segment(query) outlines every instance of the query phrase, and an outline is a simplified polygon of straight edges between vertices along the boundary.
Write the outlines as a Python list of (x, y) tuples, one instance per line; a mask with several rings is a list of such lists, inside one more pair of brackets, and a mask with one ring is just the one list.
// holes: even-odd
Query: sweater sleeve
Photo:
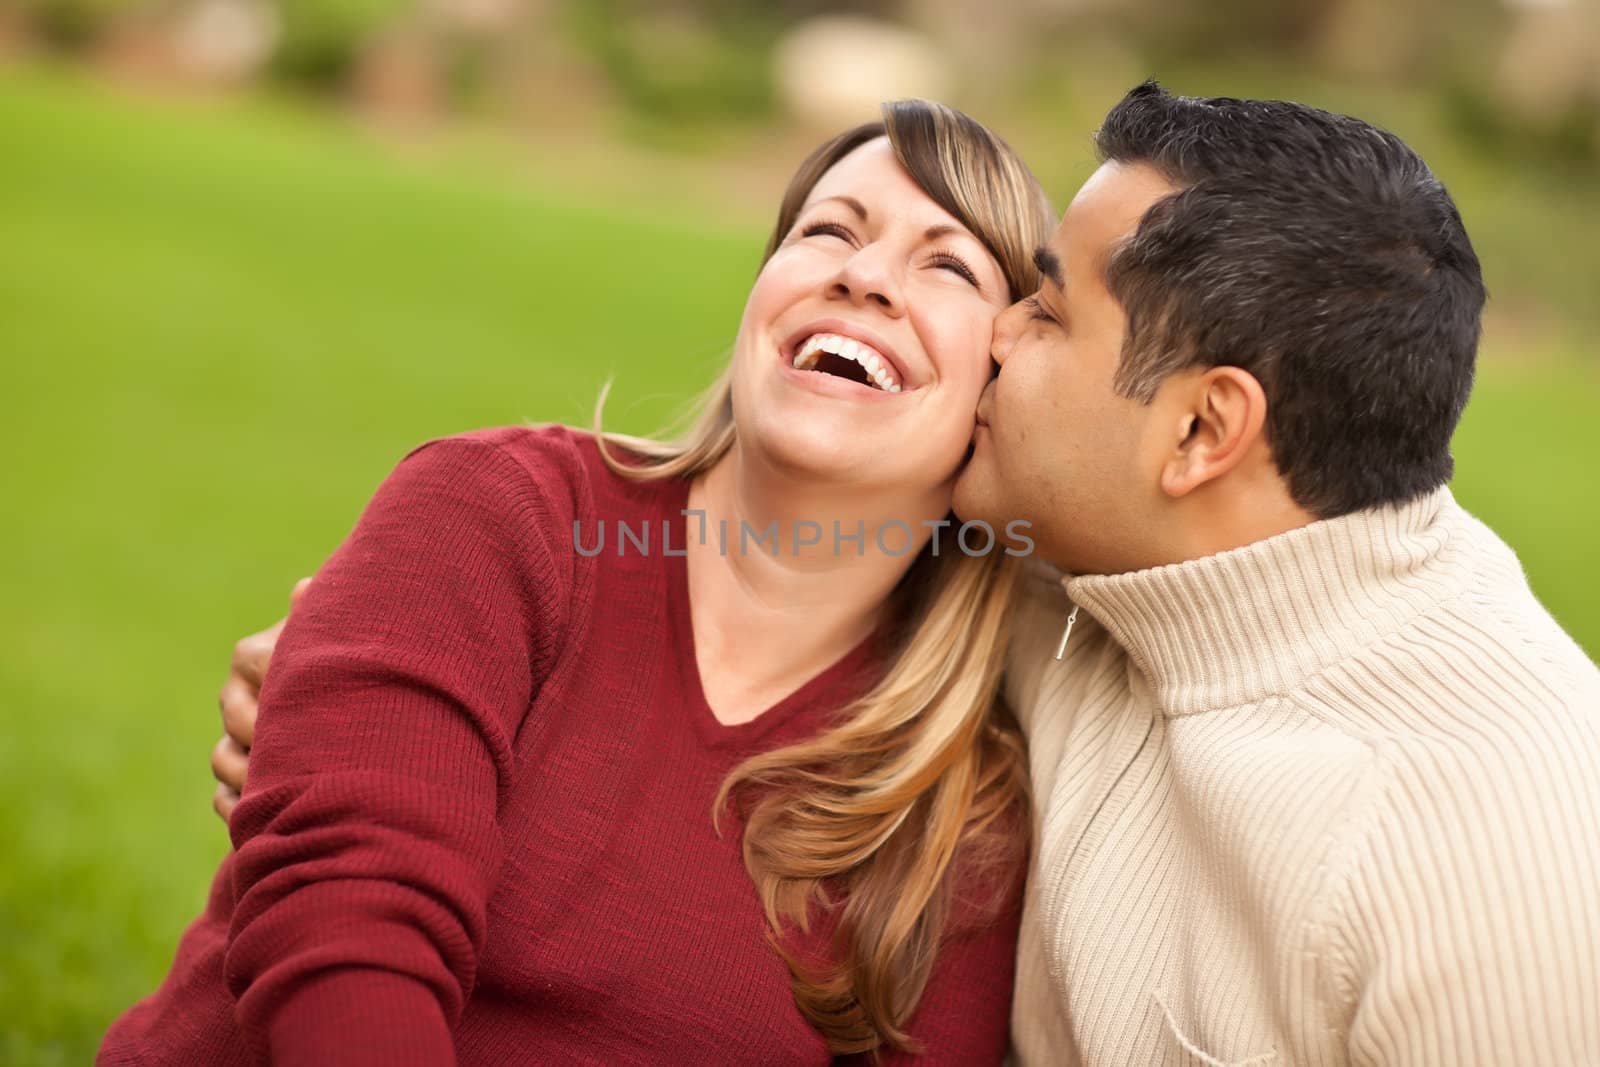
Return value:
[(1543, 715), (1543, 736), (1505, 733), (1470, 744), (1403, 746), (1386, 754), (1386, 783), (1357, 856), (1339, 923), (1339, 981), (1354, 1009), (1348, 1037), (1351, 1063), (1362, 1065), (1574, 1065), (1600, 1062), (1600, 817), (1593, 800), (1600, 795), (1600, 735), (1592, 708), (1551, 708)]
[(430, 1064), (454, 1062), (452, 1032), (471, 989), (484, 939), (486, 903), (501, 856), (495, 817), (512, 775), (511, 741), (531, 701), (543, 663), (561, 626), (559, 583), (547, 537), (552, 527), (531, 473), (494, 443), (456, 437), (431, 443), (410, 454), (378, 491), (350, 536), (318, 574), (283, 632), (263, 692), (247, 787), (230, 825), (235, 845), (235, 898), (224, 969), (244, 1036), (275, 1063)]

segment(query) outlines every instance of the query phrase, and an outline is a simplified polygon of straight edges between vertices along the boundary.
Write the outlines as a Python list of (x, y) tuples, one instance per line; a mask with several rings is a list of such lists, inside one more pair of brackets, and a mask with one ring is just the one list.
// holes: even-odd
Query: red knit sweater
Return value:
[[(708, 709), (695, 663), (684, 558), (677, 555), (696, 528), (684, 516), (686, 481), (627, 482), (606, 470), (590, 440), (565, 429), (510, 428), (433, 442), (411, 453), (379, 490), (350, 537), (319, 573), (282, 635), (264, 691), (247, 787), (231, 821), (235, 851), (221, 864), (204, 914), (185, 932), (164, 985), (113, 1023), (100, 1052), (100, 1064), (720, 1064), (822, 1064), (829, 1054), (793, 1004), (786, 969), (765, 941), (763, 915), (740, 857), (737, 821), (711, 827), (713, 794), (740, 758), (812, 735), (881, 669), (881, 639), (871, 639), (752, 722), (726, 727)], [(1004, 1052), (1018, 908), (1013, 896), (1000, 923), (951, 931), (911, 1028), (928, 1053), (907, 1062), (968, 1065), (999, 1061)], [(617, 541), (617, 521), (650, 526), (649, 554)], [(605, 520), (606, 551), (591, 557), (574, 550), (575, 519), (587, 551)]]

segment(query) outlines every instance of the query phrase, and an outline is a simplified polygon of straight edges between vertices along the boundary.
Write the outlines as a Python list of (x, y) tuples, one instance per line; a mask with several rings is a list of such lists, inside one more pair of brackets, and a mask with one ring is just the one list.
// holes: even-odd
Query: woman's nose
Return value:
[(897, 317), (903, 313), (903, 296), (897, 273), (884, 251), (870, 246), (854, 253), (842, 267), (828, 288), (828, 295), (838, 299), (845, 299), (858, 306), (875, 306), (890, 316)]

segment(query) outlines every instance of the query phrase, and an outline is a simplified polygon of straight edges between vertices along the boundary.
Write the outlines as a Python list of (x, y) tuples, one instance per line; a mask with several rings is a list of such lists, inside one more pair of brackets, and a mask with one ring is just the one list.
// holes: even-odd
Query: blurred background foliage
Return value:
[(825, 135), (868, 117), (887, 96), (936, 95), (990, 122), (1028, 158), (1061, 205), (1093, 167), (1089, 131), (1125, 89), (1153, 73), (1178, 92), (1287, 97), (1364, 116), (1397, 131), (1420, 150), (1457, 197), (1492, 289), (1478, 388), (1457, 439), (1457, 494), (1519, 550), (1537, 592), (1591, 654), (1600, 651), (1600, 504), (1590, 486), (1600, 394), (1600, 300), (1600, 38), (1593, 4), (1488, 0), (1220, 0), (910, 0), (848, 5), (792, 0), (0, 0), (0, 358), (6, 394), (7, 518), (0, 530), (0, 1063), (85, 1064), (112, 1017), (159, 982), (228, 842), (208, 807), (207, 754), (219, 728), (212, 701), (234, 639), (277, 618), (294, 578), (312, 572), (348, 529), (371, 490), (410, 445), (431, 436), (522, 420), (586, 421), (601, 382), (617, 379), (608, 425), (642, 433), (659, 426), (706, 382), (725, 357), (776, 201), (794, 164)]

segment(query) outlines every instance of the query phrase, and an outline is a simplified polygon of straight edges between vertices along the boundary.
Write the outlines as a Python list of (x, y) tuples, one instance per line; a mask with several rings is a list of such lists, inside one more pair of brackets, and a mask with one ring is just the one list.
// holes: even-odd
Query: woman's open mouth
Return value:
[(898, 374), (889, 361), (868, 344), (834, 333), (817, 333), (803, 340), (791, 362), (795, 369), (839, 377), (889, 393), (899, 393), (902, 387)]

